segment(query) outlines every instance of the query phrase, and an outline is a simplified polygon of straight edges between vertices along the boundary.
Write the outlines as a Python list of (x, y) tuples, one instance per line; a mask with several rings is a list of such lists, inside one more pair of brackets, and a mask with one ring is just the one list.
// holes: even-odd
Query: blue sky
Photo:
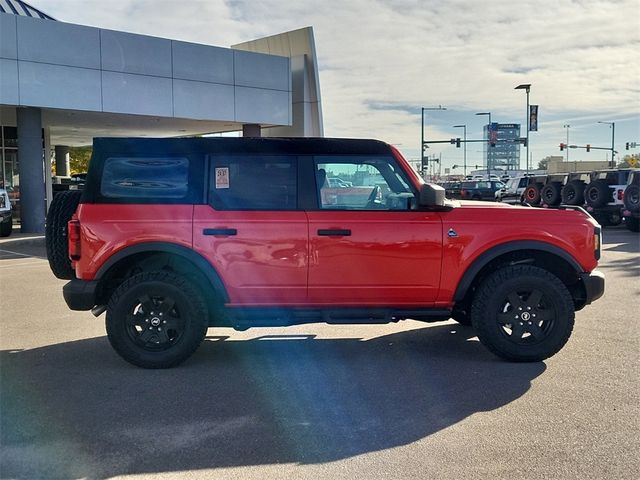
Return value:
[[(504, 123), (525, 123), (526, 95), (513, 88), (520, 83), (531, 83), (531, 103), (540, 105), (538, 132), (532, 132), (530, 149), (534, 163), (549, 155), (560, 155), (558, 144), (567, 140), (564, 125), (569, 124), (569, 143), (607, 147), (611, 145), (611, 127), (598, 121), (616, 122), (616, 149), (621, 153), (640, 153), (640, 149), (625, 151), (625, 143), (640, 140), (640, 1), (536, 0), (478, 2), (462, 0), (433, 0), (429, 1), (301, 0), (294, 2), (270, 0), (33, 0), (29, 3), (62, 21), (221, 46), (225, 46), (309, 25), (314, 27), (319, 63), (325, 130), (327, 136), (378, 138), (397, 145), (407, 158), (418, 158), (420, 139), (420, 107), (446, 106), (447, 110), (426, 112), (425, 133), (427, 139), (446, 139), (463, 135), (451, 126), (466, 123), (468, 138), (479, 138), (486, 118), (473, 114), (491, 110), (493, 121)], [(428, 153), (442, 154), (444, 167), (461, 163), (463, 152), (451, 145), (433, 146)], [(571, 150), (571, 159), (604, 160), (608, 152)], [(482, 149), (469, 143), (467, 153), (470, 165), (480, 161)]]

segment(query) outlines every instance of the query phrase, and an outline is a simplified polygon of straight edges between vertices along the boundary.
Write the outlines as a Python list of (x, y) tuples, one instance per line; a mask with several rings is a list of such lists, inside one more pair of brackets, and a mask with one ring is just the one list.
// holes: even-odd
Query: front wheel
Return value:
[(565, 285), (555, 276), (543, 268), (527, 265), (517, 265), (502, 268), (486, 278), (477, 291), (472, 305), (471, 318), (479, 339), (493, 353), (510, 361), (525, 362), (541, 361), (554, 355), (567, 343), (572, 331), (575, 317), (573, 300)]
[(193, 354), (205, 337), (208, 325), (207, 310), (200, 291), (182, 276), (167, 272), (146, 272), (132, 276), (116, 289), (107, 305), (106, 326), (108, 338), (112, 346), (121, 357), (130, 363), (145, 368), (168, 368), (180, 364)]

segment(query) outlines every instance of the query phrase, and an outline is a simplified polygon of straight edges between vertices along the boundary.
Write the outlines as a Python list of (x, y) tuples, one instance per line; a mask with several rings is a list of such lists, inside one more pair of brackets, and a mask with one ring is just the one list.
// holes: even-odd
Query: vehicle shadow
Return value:
[(31, 257), (43, 259), (47, 259), (44, 237), (23, 237), (17, 236), (19, 238), (11, 237), (0, 240), (0, 260), (5, 260), (25, 258)]
[(172, 370), (144, 370), (128, 365), (115, 355), (104, 337), (59, 344), (31, 350), (1, 352), (2, 414), (1, 418), (2, 478), (104, 478), (128, 474), (169, 472), (235, 466), (287, 463), (321, 463), (408, 444), (462, 421), (473, 413), (497, 409), (522, 396), (546, 367), (544, 363), (518, 364), (500, 361), (478, 343), (471, 328), (450, 324), (440, 324), (371, 339), (316, 339), (313, 335), (269, 336), (240, 341), (211, 336), (187, 363)]

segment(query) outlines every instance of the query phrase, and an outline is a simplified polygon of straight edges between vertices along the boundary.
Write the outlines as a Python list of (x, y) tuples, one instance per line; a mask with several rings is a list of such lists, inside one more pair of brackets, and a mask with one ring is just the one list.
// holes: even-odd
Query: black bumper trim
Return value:
[(581, 279), (585, 287), (586, 297), (586, 304), (589, 304), (600, 298), (603, 295), (605, 286), (605, 277), (603, 273), (597, 270), (595, 270), (590, 273), (584, 273), (580, 274)]
[(98, 281), (87, 281), (75, 279), (64, 285), (63, 290), (63, 295), (66, 303), (71, 310), (91, 310), (96, 304), (96, 292), (98, 284)]

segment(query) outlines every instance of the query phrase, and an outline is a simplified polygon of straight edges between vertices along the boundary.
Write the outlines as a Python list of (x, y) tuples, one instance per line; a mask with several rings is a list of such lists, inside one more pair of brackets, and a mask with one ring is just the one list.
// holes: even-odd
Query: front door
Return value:
[(315, 156), (314, 163), (317, 190), (318, 210), (308, 211), (310, 243), (309, 282), (309, 300), (310, 304), (354, 306), (361, 305), (387, 307), (432, 306), (437, 298), (439, 288), (442, 256), (442, 223), (439, 213), (415, 210), (417, 192), (413, 189), (393, 157), (351, 156)]

